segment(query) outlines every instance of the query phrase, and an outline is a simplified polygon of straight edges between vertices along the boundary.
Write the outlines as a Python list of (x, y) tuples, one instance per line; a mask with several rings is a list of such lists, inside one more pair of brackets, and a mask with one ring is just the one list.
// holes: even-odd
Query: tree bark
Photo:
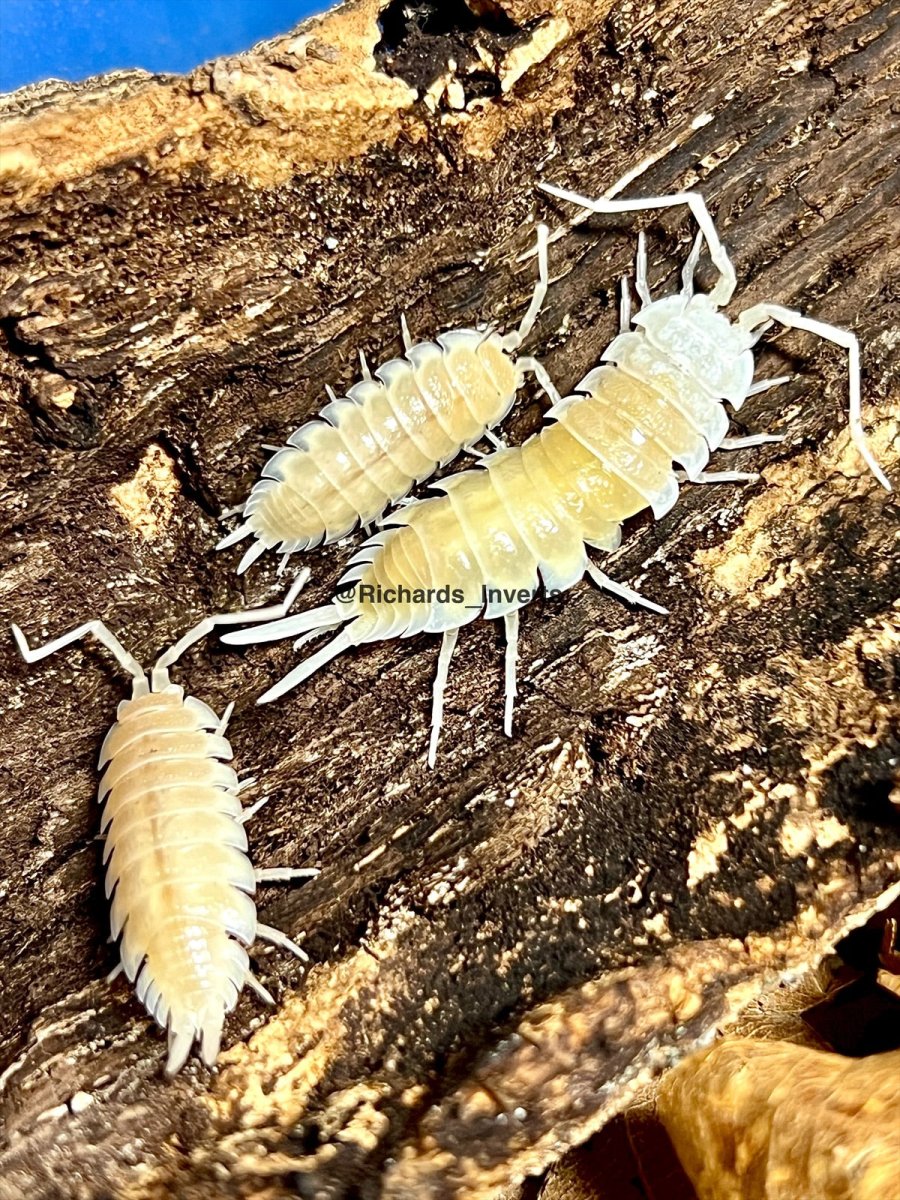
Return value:
[[(735, 430), (784, 432), (787, 440), (739, 456), (763, 480), (753, 487), (688, 487), (664, 520), (637, 519), (604, 569), (671, 609), (667, 619), (627, 609), (585, 584), (524, 614), (514, 738), (503, 738), (500, 638), (483, 622), (462, 633), (437, 769), (424, 766), (435, 641), (426, 636), (360, 648), (265, 710), (253, 700), (296, 659), (288, 643), (239, 652), (210, 638), (187, 656), (176, 678), (219, 711), (233, 699), (236, 761), (272, 798), (250, 831), (255, 862), (323, 867), (307, 886), (262, 892), (261, 917), (303, 941), (314, 963), (307, 975), (280, 954), (259, 956), (259, 974), (279, 999), (273, 1013), (242, 996), (218, 1068), (162, 1078), (163, 1042), (124, 982), (112, 984), (95, 799), (97, 749), (127, 686), (106, 654), (87, 644), (28, 670), (2, 638), (5, 825), (0, 844), (4, 962), (0, 1007), (5, 1133), (0, 1195), (56, 1197), (491, 1197), (590, 1136), (647, 1080), (711, 1037), (760, 988), (811, 964), (898, 892), (898, 505), (868, 474), (847, 437), (845, 356), (807, 335), (773, 330), (759, 346), (759, 377), (794, 373), (793, 383), (747, 402)], [(4, 412), (0, 616), (38, 638), (102, 616), (145, 663), (207, 612), (267, 601), (284, 589), (270, 561), (238, 580), (233, 553), (214, 553), (220, 511), (243, 500), (266, 455), (260, 443), (280, 441), (356, 378), (359, 348), (375, 363), (398, 354), (401, 311), (419, 338), (478, 321), (516, 324), (532, 287), (535, 216), (562, 228), (574, 214), (533, 189), (544, 178), (597, 195), (643, 163), (630, 196), (700, 188), (737, 263), (737, 310), (767, 298), (856, 330), (863, 346), (865, 421), (882, 466), (900, 484), (896, 353), (898, 149), (895, 7), (879, 3), (634, 5), (552, 0), (475, 0), (436, 5), (358, 0), (244, 55), (211, 63), (184, 79), (127, 73), (79, 85), (27, 89), (3, 101), (0, 393)], [(680, 211), (640, 218), (592, 218), (551, 245), (553, 285), (533, 346), (563, 391), (595, 364), (617, 330), (616, 283), (632, 264), (637, 228), (648, 228), (652, 288), (673, 290), (694, 231)], [(325, 603), (350, 552), (344, 543), (307, 556), (315, 576), (303, 603)], [(542, 399), (528, 387), (503, 430), (516, 443), (540, 426)]]

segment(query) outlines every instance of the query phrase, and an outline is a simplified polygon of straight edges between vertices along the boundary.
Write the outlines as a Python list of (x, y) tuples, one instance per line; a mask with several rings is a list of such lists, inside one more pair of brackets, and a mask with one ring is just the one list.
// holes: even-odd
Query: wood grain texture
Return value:
[[(435, 638), (361, 648), (273, 707), (252, 701), (295, 660), (287, 644), (236, 652), (210, 639), (187, 657), (177, 678), (215, 708), (237, 701), (232, 737), (240, 767), (273, 796), (250, 833), (256, 863), (322, 866), (308, 886), (262, 893), (262, 918), (305, 940), (313, 970), (265, 952), (258, 972), (280, 1001), (270, 1014), (245, 995), (228, 1026), (220, 1071), (162, 1080), (163, 1043), (123, 984), (110, 985), (93, 764), (125, 684), (104, 653), (89, 645), (28, 671), (1, 638), (4, 826), (0, 839), (4, 1152), (0, 1196), (485, 1198), (552, 1161), (615, 1115), (638, 1085), (703, 1042), (769, 981), (811, 964), (897, 890), (900, 825), (896, 805), (900, 564), (896, 550), (899, 507), (864, 471), (848, 442), (842, 356), (803, 334), (779, 333), (761, 345), (759, 375), (797, 372), (790, 386), (748, 402), (736, 430), (784, 430), (787, 442), (738, 456), (764, 478), (750, 489), (689, 487), (664, 521), (636, 520), (604, 569), (672, 609), (667, 620), (628, 610), (584, 585), (525, 614), (515, 738), (502, 737), (501, 634), (482, 623), (464, 632), (454, 665), (438, 769), (424, 767)], [(270, 599), (283, 589), (270, 563), (236, 580), (232, 554), (214, 554), (219, 511), (242, 500), (266, 456), (259, 443), (280, 440), (356, 377), (358, 347), (377, 363), (399, 352), (399, 312), (420, 337), (476, 319), (517, 322), (533, 285), (533, 218), (559, 225), (573, 215), (533, 192), (540, 177), (597, 193), (654, 154), (633, 195), (700, 186), (738, 266), (738, 308), (766, 297), (856, 329), (864, 348), (865, 417), (879, 460), (899, 483), (896, 8), (888, 3), (598, 5), (526, 0), (447, 5), (440, 19), (363, 0), (254, 51), (175, 80), (123, 75), (81, 89), (44, 87), (5, 101), (2, 167), (0, 613), (35, 637), (102, 615), (145, 662), (206, 612)], [(550, 247), (555, 284), (532, 345), (564, 391), (595, 362), (617, 328), (615, 284), (632, 262), (638, 221), (596, 217)], [(679, 213), (649, 220), (652, 286), (673, 289), (693, 232)], [(341, 544), (309, 557), (315, 576), (303, 603), (325, 601), (349, 552)], [(515, 443), (539, 426), (542, 400), (529, 388), (505, 424)]]

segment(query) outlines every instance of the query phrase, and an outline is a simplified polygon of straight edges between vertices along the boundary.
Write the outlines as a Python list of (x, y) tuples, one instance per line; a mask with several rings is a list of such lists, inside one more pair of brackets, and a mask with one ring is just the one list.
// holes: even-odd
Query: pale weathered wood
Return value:
[(896, 1193), (900, 1171), (900, 1144), (897, 1136), (899, 1051), (858, 1060), (790, 1044), (736, 1038), (719, 1044), (680, 1065), (662, 1081), (659, 1106), (702, 1200), (719, 1200), (737, 1195), (783, 1196), (788, 1200), (805, 1200), (809, 1197), (873, 1200)]
[[(245, 996), (229, 1024), (220, 1071), (161, 1078), (162, 1041), (122, 982), (111, 986), (94, 796), (96, 752), (125, 684), (104, 654), (89, 646), (27, 671), (1, 637), (4, 826), (0, 841), (5, 1148), (0, 1195), (422, 1197), (492, 1196), (522, 1173), (537, 1172), (616, 1113), (636, 1084), (683, 1056), (778, 973), (814, 962), (896, 888), (900, 821), (889, 797), (898, 759), (898, 506), (862, 468), (847, 439), (843, 356), (793, 332), (766, 339), (759, 374), (798, 373), (791, 386), (747, 403), (736, 429), (784, 429), (788, 441), (739, 456), (764, 476), (754, 488), (689, 488), (663, 522), (635, 521), (607, 570), (670, 607), (669, 619), (629, 611), (585, 585), (525, 615), (515, 738), (502, 737), (501, 638), (482, 623), (461, 636), (438, 769), (424, 768), (435, 639), (420, 638), (359, 650), (265, 711), (252, 700), (294, 660), (288, 644), (237, 653), (208, 640), (187, 658), (178, 679), (217, 708), (235, 698), (238, 764), (274, 796), (251, 836), (257, 862), (322, 866), (312, 884), (261, 895), (264, 918), (305, 939), (314, 969), (264, 953), (259, 972), (280, 1002), (272, 1015)], [(355, 376), (357, 347), (377, 362), (399, 352), (399, 312), (422, 337), (473, 319), (516, 322), (531, 290), (534, 216), (559, 225), (573, 214), (533, 192), (543, 177), (597, 193), (654, 154), (633, 195), (700, 186), (735, 257), (742, 305), (768, 297), (856, 329), (864, 346), (866, 421), (881, 462), (897, 483), (897, 40), (891, 4), (611, 5), (532, 0), (388, 6), (361, 0), (253, 53), (198, 69), (188, 80), (127, 76), (17, 95), (5, 104), (0, 281), (2, 443), (0, 618), (49, 634), (101, 614), (145, 660), (206, 611), (266, 599), (283, 588), (270, 562), (237, 581), (232, 554), (214, 554), (218, 512), (242, 499), (265, 457), (259, 443), (280, 440)], [(564, 390), (593, 365), (617, 328), (615, 285), (632, 260), (639, 221), (595, 218), (551, 246), (555, 285), (532, 343)], [(673, 288), (693, 231), (671, 213), (649, 221), (652, 285)], [(327, 598), (349, 548), (314, 553), (309, 605)], [(528, 389), (505, 426), (514, 442), (538, 427), (542, 400)]]

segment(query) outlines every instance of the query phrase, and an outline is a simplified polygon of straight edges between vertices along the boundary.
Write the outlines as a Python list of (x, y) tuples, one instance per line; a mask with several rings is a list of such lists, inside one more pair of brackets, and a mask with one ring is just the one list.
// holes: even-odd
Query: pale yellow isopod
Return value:
[(244, 572), (266, 549), (275, 548), (284, 556), (339, 539), (360, 525), (366, 528), (426, 477), (486, 436), (508, 414), (527, 372), (532, 372), (553, 402), (560, 397), (541, 365), (534, 358), (515, 355), (535, 323), (548, 287), (547, 228), (538, 226), (539, 275), (530, 304), (517, 330), (501, 335), (492, 330), (458, 329), (441, 334), (434, 342), (412, 343), (404, 317), (401, 324), (405, 353), (377, 368), (373, 375), (361, 353), (363, 379), (339, 399), (329, 390), (331, 401), (315, 419), (300, 427), (268, 462), (244, 505), (225, 516), (243, 513), (243, 523), (217, 545), (220, 550), (252, 536), (254, 540), (239, 562), (238, 573)]
[(233, 705), (219, 718), (210, 707), (170, 682), (167, 668), (216, 625), (284, 615), (306, 578), (297, 579), (283, 604), (241, 614), (233, 613), (207, 618), (169, 649), (147, 673), (101, 621), (91, 621), (34, 650), (16, 625), (11, 628), (21, 655), (31, 664), (88, 635), (96, 637), (132, 677), (132, 696), (118, 705), (117, 717), (102, 745), (99, 761), (107, 898), (111, 900), (111, 935), (119, 942), (120, 964), (111, 978), (124, 971), (141, 1003), (168, 1035), (167, 1075), (181, 1070), (196, 1040), (202, 1061), (212, 1067), (219, 1052), (224, 1020), (246, 984), (269, 1004), (274, 1000), (251, 972), (247, 949), (259, 938), (284, 948), (306, 961), (306, 953), (282, 932), (258, 921), (253, 895), (259, 882), (279, 882), (318, 875), (317, 869), (254, 869), (248, 857), (244, 823), (261, 805), (242, 809), (239, 780), (230, 762), (233, 754), (225, 733)]

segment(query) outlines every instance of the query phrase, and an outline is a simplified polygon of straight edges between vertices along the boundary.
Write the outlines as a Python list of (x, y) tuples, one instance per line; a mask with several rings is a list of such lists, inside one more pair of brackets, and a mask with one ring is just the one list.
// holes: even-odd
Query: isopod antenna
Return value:
[(40, 646), (31, 647), (18, 624), (12, 624), (11, 631), (19, 653), (28, 664), (33, 664), (86, 637), (94, 637), (111, 652), (118, 663), (132, 678), (133, 694), (137, 696), (161, 689), (168, 681), (168, 669), (193, 645), (218, 626), (255, 621), (269, 621), (284, 617), (309, 578), (309, 571), (304, 568), (293, 582), (284, 599), (279, 603), (256, 609), (216, 614), (205, 618), (189, 631), (159, 657), (151, 671), (149, 684), (146, 671), (102, 620), (91, 620)]

